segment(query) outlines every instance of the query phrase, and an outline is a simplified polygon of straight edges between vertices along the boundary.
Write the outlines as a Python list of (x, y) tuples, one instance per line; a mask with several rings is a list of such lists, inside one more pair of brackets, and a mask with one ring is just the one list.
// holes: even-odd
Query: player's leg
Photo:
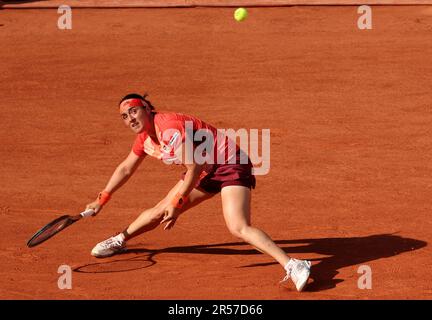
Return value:
[(287, 277), (283, 280), (287, 280), (290, 276), (296, 285), (297, 289), (301, 291), (305, 285), (309, 276), (310, 262), (296, 259), (291, 259), (282, 249), (278, 247), (266, 233), (255, 227), (251, 226), (250, 220), (251, 212), (250, 206), (251, 198), (251, 192), (248, 187), (240, 186), (226, 186), (221, 190), (223, 214), (229, 231), (235, 236), (243, 240), (263, 252), (271, 256), (283, 266), (287, 272)]
[[(160, 201), (157, 205), (152, 208), (148, 209), (141, 213), (139, 217), (133, 222), (129, 226), (125, 231), (126, 241), (138, 235), (151, 230), (157, 227), (160, 223), (163, 218), (164, 211), (163, 210), (172, 200), (177, 193), (181, 186), (183, 181), (181, 179), (169, 192), (164, 199)], [(184, 213), (187, 210), (212, 197), (213, 195), (197, 189), (193, 189), (188, 197), (189, 201), (185, 204), (181, 210), (180, 214)]]
[(230, 232), (235, 236), (242, 239), (263, 252), (271, 256), (283, 266), (287, 264), (290, 258), (282, 249), (277, 246), (265, 232), (255, 227), (251, 226), (250, 219), (250, 210), (251, 192), (249, 188), (242, 186), (229, 186), (222, 188), (221, 192), (223, 213), (226, 224)]
[[(126, 241), (143, 233), (154, 229), (159, 225), (163, 217), (163, 210), (170, 202), (178, 191), (183, 181), (179, 181), (168, 193), (165, 198), (153, 207), (142, 212), (136, 220), (134, 221), (121, 233), (97, 244), (92, 250), (91, 254), (94, 256), (99, 258), (108, 257), (125, 250)], [(181, 210), (181, 214), (207, 199), (211, 198), (213, 195), (197, 189), (193, 189), (189, 196), (189, 200)]]

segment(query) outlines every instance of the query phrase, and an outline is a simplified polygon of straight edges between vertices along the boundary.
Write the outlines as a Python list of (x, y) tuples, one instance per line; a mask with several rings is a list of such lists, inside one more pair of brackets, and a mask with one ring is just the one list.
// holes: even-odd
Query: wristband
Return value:
[(175, 208), (181, 209), (188, 201), (188, 197), (186, 196), (181, 195), (180, 193), (177, 193), (173, 199), (171, 203)]
[(99, 193), (98, 198), (99, 205), (103, 206), (104, 205), (109, 201), (111, 197), (110, 193), (107, 192), (107, 191), (103, 191)]

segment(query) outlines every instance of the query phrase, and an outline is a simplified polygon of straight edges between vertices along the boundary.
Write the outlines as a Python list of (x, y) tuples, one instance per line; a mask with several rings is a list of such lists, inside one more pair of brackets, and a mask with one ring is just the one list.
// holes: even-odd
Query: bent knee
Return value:
[(236, 237), (242, 239), (245, 237), (245, 233), (246, 234), (249, 227), (248, 225), (240, 225), (238, 226), (228, 226), (228, 228), (231, 234)]

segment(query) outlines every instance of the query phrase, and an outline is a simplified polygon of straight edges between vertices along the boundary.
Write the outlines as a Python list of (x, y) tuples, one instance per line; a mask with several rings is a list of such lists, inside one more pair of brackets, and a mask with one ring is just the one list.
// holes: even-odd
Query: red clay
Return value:
[[(1, 184), (0, 189), (1, 241), (0, 299), (300, 299), (430, 299), (432, 291), (431, 253), (432, 131), (432, 112), (430, 86), (432, 79), (431, 8), (419, 7), (373, 7), (373, 30), (358, 31), (356, 7), (251, 8), (248, 20), (239, 24), (232, 19), (232, 9), (73, 10), (73, 30), (57, 30), (57, 10), (3, 10), (0, 16), (1, 68), (0, 104), (3, 111), (0, 129)], [(95, 218), (81, 221), (37, 248), (28, 249), (25, 242), (41, 226), (60, 214), (80, 212), (101, 190), (115, 167), (128, 153), (134, 138), (120, 121), (116, 104), (123, 94), (133, 91), (149, 91), (152, 102), (160, 109), (192, 114), (220, 128), (271, 128), (271, 172), (258, 178), (253, 197), (253, 223), (268, 232), (287, 252), (295, 257), (313, 259), (313, 275), (309, 289), (300, 294), (277, 285), (284, 272), (272, 259), (233, 239), (224, 225), (219, 195), (181, 217), (172, 231), (159, 229), (131, 241), (132, 252), (100, 261), (90, 256), (92, 246), (124, 227), (144, 209), (158, 202), (178, 179), (183, 169), (146, 158), (133, 179), (115, 194), (109, 205)], [(74, 268), (72, 290), (57, 289), (57, 268), (64, 263)], [(359, 266), (369, 265), (374, 275), (371, 291), (357, 288)]]

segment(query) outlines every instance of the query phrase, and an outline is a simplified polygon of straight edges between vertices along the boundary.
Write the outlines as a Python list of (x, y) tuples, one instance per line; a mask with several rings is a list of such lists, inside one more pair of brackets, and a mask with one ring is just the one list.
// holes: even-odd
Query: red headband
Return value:
[(141, 107), (145, 107), (144, 101), (141, 99), (135, 98), (131, 98), (133, 99), (128, 99), (123, 101), (120, 105), (120, 113), (122, 113), (126, 112), (129, 108), (133, 107), (137, 107), (137, 106)]

